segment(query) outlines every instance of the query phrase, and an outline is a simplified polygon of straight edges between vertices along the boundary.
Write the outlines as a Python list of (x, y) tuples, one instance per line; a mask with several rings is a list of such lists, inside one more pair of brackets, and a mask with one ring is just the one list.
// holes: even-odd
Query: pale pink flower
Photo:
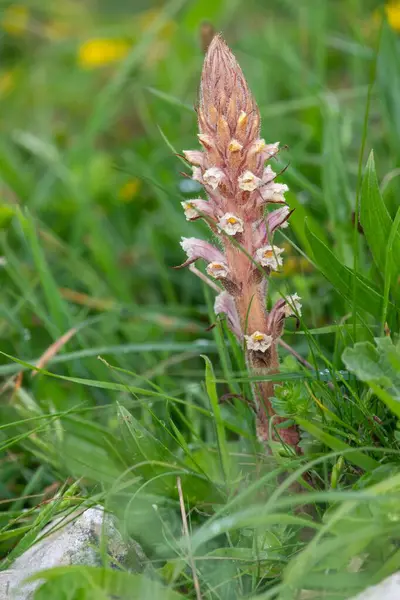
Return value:
[(222, 313), (226, 315), (228, 324), (231, 330), (240, 341), (243, 336), (241, 329), (239, 316), (237, 312), (236, 306), (233, 298), (227, 291), (223, 291), (215, 298), (214, 307), (214, 311), (217, 315)]
[(267, 351), (271, 346), (273, 342), (273, 337), (267, 334), (263, 333), (259, 331), (255, 331), (253, 334), (244, 336), (246, 341), (246, 345), (248, 350), (261, 352), (263, 353)]
[(203, 182), (202, 169), (199, 167), (194, 166), (193, 168), (192, 166), (192, 179), (195, 181), (197, 181), (202, 184), (205, 182)]
[(302, 305), (300, 301), (301, 299), (296, 292), (295, 294), (287, 296), (285, 299), (286, 303), (284, 309), (285, 315), (286, 317), (295, 316), (301, 316), (301, 311)]
[(253, 191), (258, 188), (262, 184), (262, 180), (249, 170), (246, 170), (238, 179), (239, 189), (246, 191)]
[(255, 256), (255, 260), (262, 266), (267, 267), (272, 270), (277, 271), (283, 263), (283, 259), (280, 255), (284, 252), (284, 249), (277, 246), (267, 245), (262, 247), (257, 250)]
[(272, 169), (270, 165), (268, 165), (264, 168), (263, 172), (262, 181), (265, 185), (271, 182), (275, 179), (276, 175), (276, 174)]
[(228, 267), (225, 263), (219, 262), (214, 262), (216, 261), (209, 263), (206, 268), (206, 272), (212, 277), (216, 279), (224, 279), (228, 277), (229, 271)]
[(267, 219), (267, 227), (268, 231), (272, 234), (277, 228), (287, 228), (288, 224), (287, 220), (292, 212), (289, 207), (286, 205), (281, 208), (274, 210), (268, 214)]
[(202, 167), (204, 163), (204, 153), (201, 151), (195, 151), (189, 150), (187, 151), (183, 151), (183, 154), (186, 160), (191, 164), (197, 166)]
[(244, 231), (243, 222), (241, 218), (236, 215), (232, 213), (226, 213), (219, 219), (218, 224), (219, 228), (223, 231), (229, 236), (233, 236)]
[(285, 203), (284, 193), (290, 190), (286, 184), (282, 184), (271, 182), (261, 187), (260, 191), (262, 198), (265, 202), (276, 203)]
[(224, 177), (223, 171), (217, 167), (211, 167), (204, 172), (203, 177), (204, 183), (210, 186), (214, 190), (216, 189)]
[(202, 199), (195, 199), (181, 202), (182, 208), (183, 206), (185, 216), (188, 221), (194, 220), (203, 216), (203, 214), (209, 216), (213, 217), (213, 211), (210, 202)]
[(203, 259), (208, 262), (215, 262), (224, 263), (225, 258), (222, 252), (207, 242), (200, 239), (195, 238), (182, 238), (181, 242), (181, 246), (188, 256), (188, 260), (179, 267), (185, 267), (199, 259)]

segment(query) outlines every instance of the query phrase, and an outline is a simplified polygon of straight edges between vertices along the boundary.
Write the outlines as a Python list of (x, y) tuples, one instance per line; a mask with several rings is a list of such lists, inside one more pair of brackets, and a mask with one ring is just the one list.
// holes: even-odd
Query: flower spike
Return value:
[[(197, 111), (199, 132), (198, 137), (201, 149), (184, 151), (184, 157), (193, 169), (192, 178), (203, 186), (208, 200), (198, 199), (182, 202), (186, 219), (191, 222), (202, 216), (219, 242), (220, 249), (207, 242), (194, 238), (183, 238), (181, 244), (187, 255), (186, 266), (198, 259), (206, 260), (206, 273), (225, 289), (216, 298), (214, 307), (216, 314), (225, 314), (229, 326), (239, 341), (243, 341), (249, 369), (259, 375), (279, 372), (277, 344), (283, 331), (285, 317), (300, 315), (299, 297), (295, 294), (277, 302), (269, 313), (266, 309), (266, 295), (270, 273), (281, 268), (283, 248), (274, 244), (275, 233), (286, 226), (292, 212), (284, 199), (289, 186), (276, 181), (277, 175), (268, 163), (279, 151), (279, 142), (267, 144), (260, 136), (260, 113), (240, 66), (221, 36), (216, 35), (210, 44), (204, 62), (201, 78), (199, 100)], [(284, 419), (275, 415), (270, 400), (274, 393), (274, 384), (270, 381), (261, 381), (253, 386), (257, 409), (257, 430), (263, 441), (269, 438), (268, 418), (274, 415), (274, 424), (281, 423)], [(297, 448), (298, 436), (296, 427), (286, 427), (279, 429), (279, 437)], [(267, 204), (282, 205), (264, 215)]]

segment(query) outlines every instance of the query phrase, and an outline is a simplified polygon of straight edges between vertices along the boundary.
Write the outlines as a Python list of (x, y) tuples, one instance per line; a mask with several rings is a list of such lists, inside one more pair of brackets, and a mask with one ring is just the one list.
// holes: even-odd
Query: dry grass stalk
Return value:
[[(208, 199), (194, 199), (182, 203), (187, 220), (193, 221), (199, 218), (206, 220), (218, 242), (218, 247), (197, 238), (183, 238), (181, 244), (188, 256), (182, 266), (192, 265), (198, 258), (207, 261), (206, 272), (224, 288), (215, 300), (215, 313), (226, 313), (228, 324), (239, 340), (245, 343), (247, 362), (252, 373), (261, 374), (277, 373), (279, 369), (277, 344), (282, 334), (285, 318), (299, 315), (301, 307), (297, 294), (279, 300), (268, 313), (266, 306), (269, 275), (282, 266), (282, 249), (273, 243), (274, 232), (279, 228), (286, 227), (291, 211), (283, 198), (288, 186), (275, 182), (276, 174), (267, 162), (279, 152), (279, 143), (266, 144), (260, 137), (260, 113), (240, 67), (231, 51), (220, 36), (215, 36), (208, 49), (202, 72), (198, 110), (199, 138), (202, 150), (185, 151), (184, 156), (193, 169), (192, 178), (204, 186)], [(257, 409), (257, 431), (261, 440), (269, 440), (269, 420), (273, 416), (274, 426), (284, 420), (274, 415), (270, 400), (273, 395), (274, 383), (266, 381), (257, 384), (254, 391)], [(297, 428), (279, 429), (279, 437), (286, 443), (296, 448), (299, 440)], [(267, 205), (275, 205), (274, 210), (266, 212)]]

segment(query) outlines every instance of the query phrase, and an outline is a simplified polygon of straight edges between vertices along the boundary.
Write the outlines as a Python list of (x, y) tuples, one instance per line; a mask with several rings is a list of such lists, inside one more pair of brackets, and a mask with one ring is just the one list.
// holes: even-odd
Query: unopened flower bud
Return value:
[(183, 154), (186, 160), (191, 164), (197, 166), (203, 166), (204, 160), (204, 155), (202, 151), (198, 150), (184, 150)]
[(214, 146), (213, 138), (210, 135), (199, 133), (198, 138), (200, 142), (206, 150), (211, 150)]
[(232, 139), (229, 144), (228, 149), (231, 153), (234, 153), (240, 151), (243, 147), (243, 145), (235, 139)]

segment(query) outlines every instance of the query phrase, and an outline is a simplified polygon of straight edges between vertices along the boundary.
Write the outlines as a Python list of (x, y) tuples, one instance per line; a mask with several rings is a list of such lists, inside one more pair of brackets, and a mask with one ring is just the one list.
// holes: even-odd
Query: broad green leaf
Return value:
[(357, 375), (360, 380), (368, 382), (371, 381), (390, 389), (400, 401), (400, 370), (399, 366), (400, 356), (400, 351), (399, 342), (395, 346), (389, 337), (383, 338), (376, 338), (376, 347), (369, 342), (362, 342), (358, 343), (352, 348), (346, 348), (343, 354), (343, 360), (349, 370)]
[[(383, 274), (386, 267), (386, 250), (393, 222), (385, 205), (379, 187), (375, 167), (374, 156), (371, 151), (368, 161), (362, 185), (361, 204), (361, 210), (360, 214), (361, 222), (368, 243), (378, 270)], [(395, 233), (392, 249), (393, 252), (392, 257), (400, 257), (400, 235)], [(392, 261), (389, 271), (391, 281), (394, 282), (398, 274), (398, 265), (395, 265), (396, 261)]]
[[(320, 270), (338, 292), (345, 300), (351, 304), (353, 300), (353, 289), (354, 271), (341, 263), (331, 251), (306, 225), (307, 236), (313, 251), (315, 261)], [(380, 318), (383, 300), (383, 296), (379, 292), (374, 289), (374, 284), (358, 274), (357, 275), (357, 309), (361, 309), (367, 312), (376, 318)], [(388, 309), (393, 310), (394, 306), (390, 304)]]
[(369, 342), (359, 342), (352, 348), (346, 348), (343, 354), (342, 359), (348, 370), (352, 372), (362, 381), (367, 382), (381, 400), (386, 403), (391, 410), (400, 418), (400, 340), (395, 345), (389, 337), (375, 338), (376, 347)]

